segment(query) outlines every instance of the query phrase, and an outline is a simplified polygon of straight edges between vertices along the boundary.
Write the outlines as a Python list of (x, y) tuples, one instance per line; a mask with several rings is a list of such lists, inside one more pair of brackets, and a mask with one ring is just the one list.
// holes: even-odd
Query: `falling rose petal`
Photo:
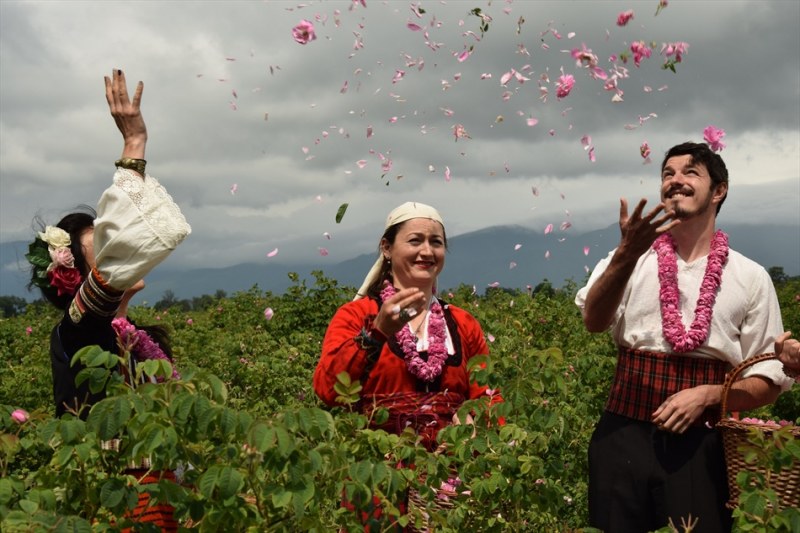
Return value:
[(366, 160), (360, 160), (356, 162), (357, 166), (362, 169), (366, 166), (367, 162)]
[(329, 255), (329, 252), (327, 248), (321, 247), (319, 249), (318, 247), (319, 255), (324, 257)]
[(500, 283), (496, 281), (489, 284), (488, 285), (489, 287), (496, 288), (500, 286)]
[(238, 184), (235, 183), (231, 186), (230, 191), (231, 195), (235, 195), (238, 189)]
[(531, 188), (532, 194), (536, 197), (540, 196), (539, 195), (539, 191), (537, 187), (533, 186)]
[[(488, 334), (487, 337), (488, 341), (493, 343), (496, 339), (492, 334)], [(488, 394), (488, 391), (487, 392)]]
[(323, 235), (326, 239), (330, 240), (331, 238), (331, 234), (327, 231), (323, 233)]
[(345, 94), (347, 92), (348, 88), (348, 82), (349, 81), (345, 80), (342, 87), (341, 86), (340, 92), (341, 94)]
[(420, 31), (424, 28), (414, 23), (410, 22), (408, 23), (407, 24), (407, 28), (412, 31)]
[(480, 79), (490, 79), (492, 78), (492, 74), (490, 73), (483, 73), (480, 75)]
[(428, 167), (428, 171), (432, 173), (435, 172), (435, 167), (433, 165), (429, 165)]
[(268, 307), (264, 309), (264, 316), (267, 321), (269, 321), (273, 318), (274, 314), (274, 312), (272, 308)]
[(640, 146), (640, 154), (643, 159), (648, 160), (651, 153), (651, 150), (647, 141), (644, 141)]
[(370, 124), (367, 128), (366, 133), (366, 137), (370, 139), (373, 134), (373, 128)]
[(591, 144), (591, 136), (587, 135), (583, 135), (581, 139), (581, 143), (584, 147), (584, 149), (588, 149), (588, 148)]
[(545, 236), (546, 235), (552, 232), (553, 228), (553, 224), (552, 223), (547, 225), (544, 231)]
[(465, 50), (456, 56), (459, 62), (463, 62), (467, 59), (468, 59), (471, 53), (469, 50)]
[(444, 175), (446, 182), (449, 182), (451, 179), (451, 174), (449, 166), (446, 166)]
[(236, 89), (232, 90), (232, 96), (236, 99), (238, 99), (238, 96), (236, 90), (234, 90)]
[(513, 269), (516, 268), (517, 264), (517, 263), (512, 261), (509, 265), (509, 269)]
[(390, 124), (391, 123), (396, 123), (398, 121), (398, 117), (396, 116), (394, 116), (389, 119)]
[(394, 76), (393, 75), (392, 83), (394, 84), (402, 80), (405, 75), (405, 71), (398, 69), (397, 69)]
[(238, 108), (237, 104), (235, 102), (231, 101), (230, 103), (229, 101), (229, 105), (231, 109), (231, 110), (236, 111)]
[(301, 148), (302, 151), (306, 156), (309, 152), (309, 148), (304, 146), (304, 147)]
[(567, 221), (565, 221), (561, 223), (560, 228), (561, 231), (564, 231), (568, 229), (572, 226), (571, 222)]
[(500, 80), (501, 87), (502, 86), (506, 86), (515, 73), (515, 69), (513, 69), (503, 74), (503, 75)]
[(550, 251), (548, 249), (545, 253), (545, 259), (549, 259), (551, 255)]
[(722, 141), (726, 134), (725, 130), (709, 124), (703, 131), (704, 139), (713, 151), (718, 152), (725, 148), (725, 144)]
[(646, 85), (643, 87), (643, 91), (647, 93), (651, 93), (652, 91), (652, 87)]
[(514, 249), (516, 251), (520, 249), (521, 249), (522, 245), (523, 244), (515, 244)]
[(278, 249), (277, 247), (275, 248), (267, 254), (267, 257), (271, 258), (276, 256), (278, 253)]
[(303, 19), (299, 24), (292, 29), (292, 34), (295, 41), (300, 44), (304, 45), (316, 39), (315, 29), (313, 23), (307, 20)]
[(528, 118), (526, 122), (529, 127), (532, 127), (538, 124), (538, 119), (534, 118), (530, 117), (532, 118)]
[(594, 147), (591, 147), (589, 151), (589, 159), (591, 162), (595, 162), (596, 160)]
[(616, 22), (617, 26), (622, 27), (626, 26), (630, 20), (634, 18), (634, 14), (633, 10), (629, 10), (624, 12), (619, 13), (618, 17)]
[(583, 252), (585, 256), (588, 256), (590, 249), (590, 247), (588, 246), (584, 246), (583, 248)]

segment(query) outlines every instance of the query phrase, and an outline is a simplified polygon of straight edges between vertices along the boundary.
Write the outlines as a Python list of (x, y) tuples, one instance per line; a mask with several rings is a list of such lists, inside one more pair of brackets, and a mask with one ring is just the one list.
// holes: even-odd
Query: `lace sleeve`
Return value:
[(180, 209), (166, 190), (156, 179), (148, 175), (144, 179), (126, 169), (118, 169), (114, 177), (114, 184), (103, 193), (98, 205), (98, 216), (95, 222), (94, 244), (97, 270), (112, 288), (125, 290), (140, 280), (175, 249), (192, 230)]

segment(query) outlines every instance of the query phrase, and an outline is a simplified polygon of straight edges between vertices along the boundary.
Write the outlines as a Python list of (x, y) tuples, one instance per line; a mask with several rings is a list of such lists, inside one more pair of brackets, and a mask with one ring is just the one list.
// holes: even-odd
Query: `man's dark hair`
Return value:
[[(662, 174), (668, 160), (673, 157), (685, 155), (690, 155), (693, 164), (702, 163), (708, 171), (711, 179), (711, 189), (714, 190), (719, 184), (725, 183), (727, 187), (729, 181), (727, 168), (721, 156), (711, 150), (707, 144), (703, 143), (685, 142), (669, 149), (665, 155), (661, 165)], [(717, 205), (716, 212), (718, 214), (727, 196), (727, 190), (725, 194)]]

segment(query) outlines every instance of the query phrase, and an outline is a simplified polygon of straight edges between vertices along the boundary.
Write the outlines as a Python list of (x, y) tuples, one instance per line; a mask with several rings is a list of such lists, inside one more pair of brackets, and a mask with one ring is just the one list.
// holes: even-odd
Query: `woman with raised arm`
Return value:
[(137, 330), (125, 319), (129, 299), (144, 286), (143, 277), (171, 253), (191, 231), (180, 209), (156, 179), (146, 173), (145, 151), (147, 140), (147, 131), (140, 107), (144, 84), (139, 81), (132, 99), (128, 95), (124, 72), (115, 69), (110, 77), (105, 77), (105, 92), (110, 111), (124, 140), (121, 157), (115, 162), (117, 168), (111, 186), (101, 195), (96, 212), (86, 207), (63, 217), (55, 226), (45, 226), (30, 245), (27, 257), (33, 266), (30, 286), (39, 286), (44, 297), (66, 313), (51, 334), (51, 356), (55, 410), (58, 417), (69, 411), (85, 419), (91, 405), (103, 397), (103, 393), (91, 394), (86, 383), (76, 388), (75, 379), (81, 365), (71, 365), (72, 356), (84, 346), (97, 345), (108, 351), (117, 352), (117, 335), (138, 337), (137, 346), (151, 348), (146, 357), (171, 357), (166, 336), (159, 329)]

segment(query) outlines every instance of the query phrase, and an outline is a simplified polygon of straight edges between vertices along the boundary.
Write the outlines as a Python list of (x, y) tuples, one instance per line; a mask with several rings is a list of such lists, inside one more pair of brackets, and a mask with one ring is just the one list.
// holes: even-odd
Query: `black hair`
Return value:
[[(727, 168), (721, 156), (710, 149), (708, 145), (704, 143), (685, 142), (681, 144), (674, 146), (667, 151), (662, 162), (661, 167), (662, 174), (667, 162), (670, 158), (683, 155), (689, 155), (693, 164), (702, 163), (708, 171), (711, 179), (711, 190), (713, 190), (719, 185), (723, 183), (727, 186), (729, 181)], [(718, 214), (727, 196), (727, 191), (716, 207), (716, 213)]]

